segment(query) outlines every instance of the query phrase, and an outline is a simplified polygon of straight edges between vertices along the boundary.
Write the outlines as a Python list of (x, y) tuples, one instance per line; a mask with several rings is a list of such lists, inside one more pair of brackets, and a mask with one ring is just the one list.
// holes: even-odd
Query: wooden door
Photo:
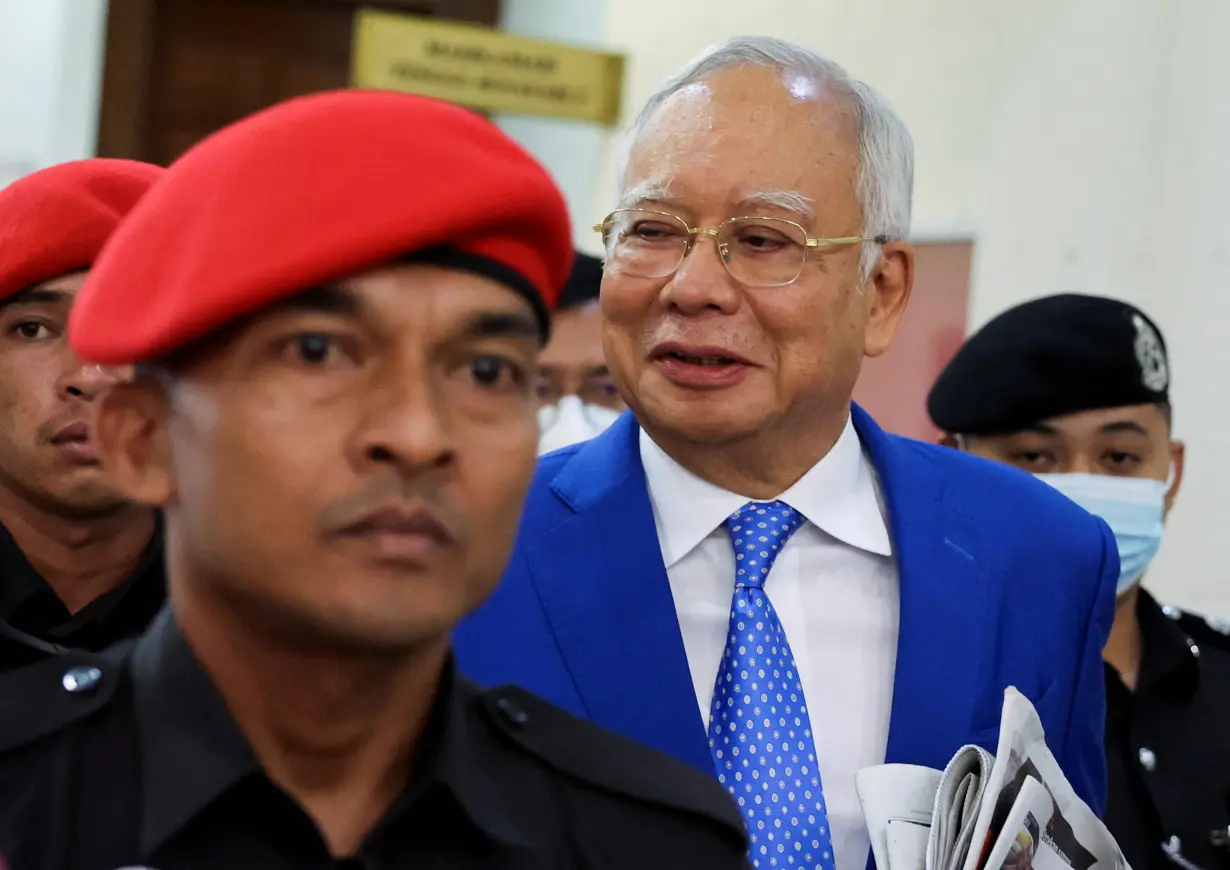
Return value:
[(264, 107), (301, 94), (346, 87), (349, 75), (353, 17), (359, 5), (496, 26), (499, 16), (499, 0), (382, 0), (361, 4), (356, 0), (110, 0), (98, 147), (99, 156), (133, 158), (166, 165), (206, 135)]

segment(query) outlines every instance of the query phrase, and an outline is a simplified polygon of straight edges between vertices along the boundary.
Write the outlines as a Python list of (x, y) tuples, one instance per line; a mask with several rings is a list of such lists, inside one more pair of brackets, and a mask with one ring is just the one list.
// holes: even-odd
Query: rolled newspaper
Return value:
[(963, 746), (942, 772), (912, 765), (890, 764), (863, 769), (855, 779), (878, 870), (1131, 870), (1107, 828), (1074, 792), (1047, 745), (1039, 717), (1029, 700), (1012, 686), (1006, 690), (996, 755), (976, 746)]

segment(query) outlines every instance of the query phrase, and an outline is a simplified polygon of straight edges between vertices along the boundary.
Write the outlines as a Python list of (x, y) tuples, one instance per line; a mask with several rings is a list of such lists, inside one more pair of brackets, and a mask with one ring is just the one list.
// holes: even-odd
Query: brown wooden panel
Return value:
[(110, 0), (98, 152), (103, 156), (127, 157), (167, 164), (204, 136), (255, 111), (294, 96), (347, 86), (354, 11), (361, 5), (493, 25), (498, 22), (500, 0), (379, 0), (369, 3), (344, 0)]
[(109, 0), (102, 94), (97, 149), (99, 156), (144, 159), (148, 126), (148, 99), (155, 39), (154, 34), (156, 11), (154, 0)]

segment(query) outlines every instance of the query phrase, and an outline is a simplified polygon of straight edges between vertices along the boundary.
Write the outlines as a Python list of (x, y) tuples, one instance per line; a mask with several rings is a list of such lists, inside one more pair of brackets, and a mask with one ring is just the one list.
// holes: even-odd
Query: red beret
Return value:
[(108, 365), (152, 360), (267, 305), (311, 287), (424, 251), (443, 251), (446, 264), (470, 268), (504, 281), (529, 299), (544, 322), (568, 277), (573, 256), (566, 202), (544, 168), (521, 147), (482, 116), (439, 100), (391, 92), (350, 90), (304, 96), (260, 112), (206, 138), (181, 157), (112, 238), (80, 293), (70, 318), (70, 344), (83, 359)]
[(23, 177), (0, 190), (0, 300), (29, 287), (93, 266), (97, 257), (118, 224), (165, 171), (160, 167), (129, 160), (89, 159), (59, 164)]

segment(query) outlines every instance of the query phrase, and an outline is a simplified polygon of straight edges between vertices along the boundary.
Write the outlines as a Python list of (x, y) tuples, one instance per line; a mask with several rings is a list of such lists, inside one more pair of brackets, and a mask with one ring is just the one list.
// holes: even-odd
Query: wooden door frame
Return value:
[[(147, 159), (150, 82), (153, 73), (156, 31), (157, 0), (109, 0), (105, 44), (101, 101), (96, 152), (98, 156)], [(407, 13), (446, 17), (484, 24), (493, 27), (499, 24), (500, 0), (375, 0), (366, 4), (360, 0), (326, 0), (333, 3), (357, 8), (364, 5)], [(319, 3), (325, 0), (300, 0)]]

